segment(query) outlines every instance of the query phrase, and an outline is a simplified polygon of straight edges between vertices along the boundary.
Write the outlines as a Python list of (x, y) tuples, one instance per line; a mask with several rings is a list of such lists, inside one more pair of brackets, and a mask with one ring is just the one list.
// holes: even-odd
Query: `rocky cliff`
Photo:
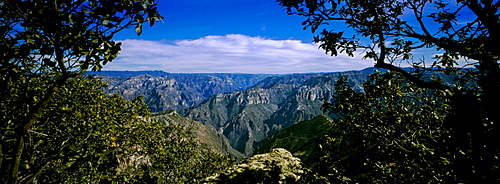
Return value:
[(161, 76), (141, 75), (127, 78), (120, 81), (116, 80), (110, 83), (106, 93), (111, 94), (118, 94), (128, 100), (140, 95), (143, 96), (146, 103), (152, 112), (158, 112), (170, 109), (174, 109), (177, 110), (189, 107), (200, 102), (205, 98), (201, 92), (188, 86), (186, 84), (179, 82), (174, 78), (170, 76)]
[(118, 94), (128, 100), (140, 95), (144, 97), (146, 103), (152, 112), (159, 112), (170, 109), (177, 110), (185, 109), (201, 102), (209, 97), (219, 93), (224, 93), (236, 90), (241, 90), (246, 89), (265, 78), (272, 75), (258, 74), (173, 74), (160, 71), (107, 71), (98, 73), (90, 73), (88, 74), (103, 78), (104, 80), (109, 81), (109, 85), (106, 91), (109, 94)]
[(229, 139), (232, 146), (236, 149), (243, 152), (248, 155), (251, 154), (254, 143), (265, 137), (272, 128), (262, 123), (269, 118), (272, 114), (278, 110), (278, 104), (286, 99), (285, 98), (293, 92), (293, 86), (288, 84), (278, 84), (268, 89), (257, 87), (242, 91), (235, 91), (228, 93), (215, 95), (190, 109), (182, 111), (182, 114), (189, 118), (200, 122), (206, 125), (210, 125), (216, 128), (218, 132), (222, 133)]
[(265, 79), (249, 89), (214, 95), (201, 103), (189, 109), (179, 112), (184, 116), (200, 122), (206, 125), (210, 125), (214, 127), (221, 133), (226, 135), (232, 147), (248, 156), (253, 153), (255, 145), (276, 131), (289, 126), (293, 123), (313, 118), (323, 112), (320, 108), (323, 103), (322, 99), (329, 99), (334, 91), (334, 86), (337, 80), (343, 75), (347, 77), (349, 82), (356, 86), (360, 86), (361, 82), (366, 81), (366, 74), (359, 72), (346, 72), (342, 73), (312, 74), (289, 75), (280, 77), (273, 77)]

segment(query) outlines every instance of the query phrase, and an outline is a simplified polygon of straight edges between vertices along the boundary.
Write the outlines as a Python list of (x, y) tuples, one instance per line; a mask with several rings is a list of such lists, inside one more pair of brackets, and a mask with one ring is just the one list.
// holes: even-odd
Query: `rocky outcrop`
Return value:
[(305, 173), (299, 158), (293, 157), (290, 152), (282, 148), (276, 148), (269, 153), (256, 155), (243, 161), (242, 163), (238, 164), (221, 173), (215, 175), (206, 179), (204, 183), (253, 183), (257, 184), (280, 183), (297, 183)]

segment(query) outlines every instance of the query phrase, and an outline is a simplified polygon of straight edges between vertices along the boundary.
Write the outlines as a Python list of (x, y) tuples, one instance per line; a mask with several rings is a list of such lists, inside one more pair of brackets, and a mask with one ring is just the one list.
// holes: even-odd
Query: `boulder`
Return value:
[(205, 183), (267, 183), (297, 183), (301, 177), (305, 172), (300, 159), (295, 157), (288, 151), (282, 148), (275, 148), (269, 153), (261, 154), (253, 156), (230, 168), (221, 173), (215, 175), (205, 179)]

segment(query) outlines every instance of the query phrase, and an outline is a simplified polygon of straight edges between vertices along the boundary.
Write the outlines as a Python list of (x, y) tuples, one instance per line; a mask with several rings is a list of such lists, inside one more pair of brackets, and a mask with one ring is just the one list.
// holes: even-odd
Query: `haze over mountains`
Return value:
[(109, 94), (118, 94), (128, 100), (140, 95), (143, 96), (151, 111), (156, 112), (173, 109), (178, 111), (195, 105), (215, 94), (245, 89), (265, 78), (272, 75), (260, 74), (174, 74), (161, 71), (104, 71), (102, 72), (89, 74), (101, 77), (105, 80), (110, 82), (106, 92)]
[[(294, 123), (312, 119), (322, 114), (321, 106), (324, 100), (329, 100), (334, 92), (336, 83), (343, 75), (356, 90), (362, 91), (362, 82), (366, 81), (368, 74), (373, 72), (373, 68), (368, 68), (364, 70), (343, 72), (279, 75), (247, 74), (173, 74), (160, 71), (124, 72), (102, 72), (95, 74), (110, 82), (106, 92), (110, 94), (118, 94), (129, 100), (139, 95), (144, 96), (145, 101), (152, 112), (159, 112), (173, 109), (179, 114), (202, 124), (207, 127), (202, 128), (209, 139), (216, 140), (218, 150), (240, 157), (239, 152), (246, 156), (251, 156), (256, 148), (274, 133), (290, 126)], [(169, 110), (167, 114), (173, 114)], [(197, 123), (189, 123), (194, 126)]]

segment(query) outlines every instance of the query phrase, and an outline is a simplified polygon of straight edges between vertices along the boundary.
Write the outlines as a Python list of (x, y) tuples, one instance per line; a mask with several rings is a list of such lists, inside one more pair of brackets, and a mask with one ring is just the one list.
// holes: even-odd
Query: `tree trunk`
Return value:
[(20, 179), (19, 172), (20, 166), (22, 161), (22, 157), (24, 149), (25, 143), (24, 137), (36, 122), (39, 117), (43, 111), (50, 103), (54, 97), (58, 89), (66, 83), (70, 76), (69, 73), (64, 74), (49, 87), (46, 94), (42, 100), (31, 108), (28, 111), (24, 121), (20, 123), (19, 127), (17, 127), (16, 132), (16, 138), (15, 149), (12, 163), (9, 169), (10, 173), (9, 176), (8, 183), (14, 184), (18, 184)]

